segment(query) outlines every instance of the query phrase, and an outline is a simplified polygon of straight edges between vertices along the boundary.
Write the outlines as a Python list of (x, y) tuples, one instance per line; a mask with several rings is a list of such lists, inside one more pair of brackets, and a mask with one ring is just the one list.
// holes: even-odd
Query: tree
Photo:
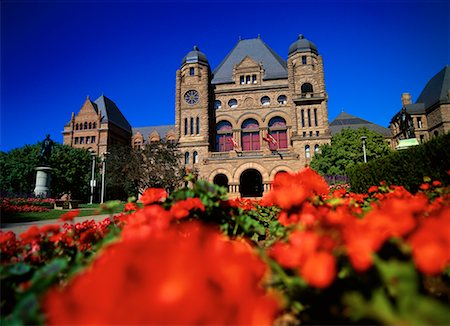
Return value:
[(367, 160), (369, 161), (385, 155), (392, 151), (381, 134), (371, 131), (364, 127), (356, 130), (348, 129), (344, 129), (340, 132), (334, 135), (331, 140), (331, 144), (325, 144), (320, 147), (320, 152), (315, 154), (311, 162), (310, 166), (323, 175), (346, 175), (347, 169), (352, 167), (359, 163), (364, 162), (364, 157), (361, 137), (366, 135), (366, 152)]
[(152, 187), (163, 188), (170, 192), (180, 186), (185, 172), (181, 163), (181, 154), (176, 145), (170, 143), (160, 142), (153, 142), (146, 145), (143, 149), (124, 146), (116, 146), (111, 149), (107, 162), (107, 188), (118, 193), (121, 191), (128, 196), (135, 196), (142, 192), (146, 189)]
[[(87, 150), (74, 148), (60, 144), (54, 144), (52, 154), (47, 164), (52, 168), (51, 177), (50, 190), (52, 197), (56, 198), (66, 193), (70, 193), (74, 199), (85, 199), (89, 193), (90, 163), (90, 155)], [(36, 174), (35, 168), (40, 165), (39, 160), (40, 155), (41, 143), (33, 145), (26, 145), (23, 147), (0, 153), (0, 185), (2, 195), (31, 196), (34, 190)]]

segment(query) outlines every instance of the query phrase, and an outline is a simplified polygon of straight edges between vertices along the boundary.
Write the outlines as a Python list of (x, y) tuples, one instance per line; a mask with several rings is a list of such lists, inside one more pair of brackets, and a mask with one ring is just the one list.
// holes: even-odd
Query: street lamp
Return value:
[(105, 184), (106, 166), (106, 155), (110, 154), (108, 153), (110, 152), (104, 152), (102, 155), (102, 174), (101, 197), (101, 201), (102, 205), (104, 203), (105, 191), (106, 186)]
[(365, 142), (367, 138), (367, 136), (361, 136), (360, 138), (362, 141), (363, 149), (364, 159), (364, 163), (367, 163), (366, 150), (366, 142)]
[(91, 152), (92, 162), (92, 167), (90, 184), (91, 190), (90, 200), (90, 204), (93, 204), (94, 191), (95, 185), (96, 187), (95, 172), (95, 161), (96, 154), (93, 152)]

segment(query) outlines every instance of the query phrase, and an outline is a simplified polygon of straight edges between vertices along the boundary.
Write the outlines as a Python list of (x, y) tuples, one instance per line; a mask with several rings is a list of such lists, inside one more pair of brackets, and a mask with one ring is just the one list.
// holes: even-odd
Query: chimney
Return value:
[(411, 95), (408, 93), (403, 93), (401, 98), (402, 102), (402, 106), (404, 106), (408, 104), (409, 104), (413, 103), (411, 101)]

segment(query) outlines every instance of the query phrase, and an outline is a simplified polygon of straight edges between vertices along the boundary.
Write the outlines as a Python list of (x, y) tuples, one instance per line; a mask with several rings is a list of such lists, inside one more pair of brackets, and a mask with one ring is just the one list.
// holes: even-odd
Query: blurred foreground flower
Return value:
[(214, 231), (196, 223), (182, 223), (155, 237), (150, 233), (145, 237), (132, 238), (128, 237), (106, 248), (90, 268), (76, 277), (65, 288), (52, 290), (44, 299), (44, 305), (49, 324), (130, 324), (217, 324), (240, 325), (271, 325), (278, 310), (277, 301), (272, 297), (268, 296), (261, 285), (261, 281), (266, 272), (266, 266), (251, 250), (245, 243), (228, 240)]

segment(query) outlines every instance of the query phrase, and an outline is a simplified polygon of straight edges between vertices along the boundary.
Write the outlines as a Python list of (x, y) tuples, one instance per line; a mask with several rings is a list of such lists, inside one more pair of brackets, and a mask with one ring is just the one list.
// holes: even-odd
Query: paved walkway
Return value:
[[(5, 232), (12, 231), (17, 235), (25, 231), (30, 227), (34, 225), (41, 227), (45, 225), (54, 224), (58, 224), (62, 225), (66, 222), (61, 221), (58, 219), (49, 219), (51, 220), (35, 221), (31, 222), (15, 223), (7, 223), (1, 224), (1, 231)], [(80, 217), (76, 217), (74, 220), (75, 223), (82, 222), (89, 220), (102, 221), (110, 216), (107, 214), (102, 214), (104, 215), (84, 216)]]

